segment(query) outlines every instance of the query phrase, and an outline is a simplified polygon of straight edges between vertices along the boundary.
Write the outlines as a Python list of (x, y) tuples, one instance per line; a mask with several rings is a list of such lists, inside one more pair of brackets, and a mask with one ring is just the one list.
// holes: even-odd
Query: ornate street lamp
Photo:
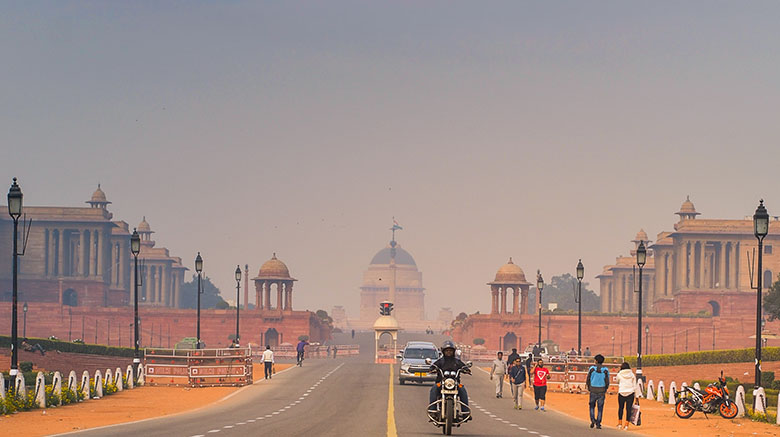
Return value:
[(28, 310), (28, 306), (26, 301), (23, 306), (23, 338), (26, 338), (26, 319)]
[(240, 297), (240, 282), (242, 274), (240, 267), (238, 264), (235, 273), (235, 278), (237, 283), (236, 313), (236, 332), (235, 337), (236, 345), (240, 344), (239, 327), (239, 319)]
[(539, 297), (539, 302), (538, 317), (539, 321), (538, 328), (538, 341), (537, 345), (540, 346), (541, 344), (541, 328), (542, 324), (541, 320), (542, 310), (542, 291), (544, 287), (544, 282), (540, 270), (537, 270), (537, 293)]
[(643, 311), (642, 298), (643, 268), (646, 262), (647, 253), (645, 245), (641, 240), (636, 252), (637, 260), (637, 264), (639, 268), (638, 309), (638, 334), (637, 339), (638, 343), (637, 350), (637, 368), (636, 373), (637, 379), (644, 381), (642, 369), (642, 356), (641, 352), (642, 342), (642, 315)]
[(196, 337), (197, 342), (196, 345), (196, 349), (201, 349), (200, 328), (200, 305), (201, 297), (200, 299), (201, 291), (201, 274), (203, 266), (203, 261), (199, 251), (195, 260), (195, 269), (198, 275), (197, 303), (197, 314)]
[(761, 199), (753, 217), (754, 225), (754, 234), (758, 241), (758, 263), (756, 307), (756, 337), (755, 360), (755, 388), (760, 387), (761, 381), (761, 348), (762, 344), (761, 339), (762, 301), (762, 285), (763, 269), (762, 265), (763, 251), (763, 240), (769, 232), (769, 215), (763, 204), (763, 199)]
[(137, 377), (137, 370), (140, 363), (139, 340), (139, 323), (138, 306), (139, 286), (138, 263), (138, 256), (140, 252), (140, 236), (135, 228), (131, 236), (130, 241), (130, 249), (134, 259), (134, 290), (133, 294), (134, 302), (134, 320), (133, 324), (134, 330), (134, 347), (133, 370), (133, 378)]
[(578, 305), (578, 339), (577, 348), (578, 356), (582, 356), (581, 343), (581, 305), (582, 301), (581, 296), (581, 291), (582, 281), (584, 277), (584, 267), (580, 259), (576, 268), (576, 275), (578, 282), (578, 287), (577, 296), (575, 296), (575, 300)]
[(13, 229), (12, 294), (11, 347), (12, 351), (11, 366), (9, 374), (11, 378), (15, 378), (18, 371), (18, 317), (17, 313), (18, 295), (18, 223), (19, 219), (22, 215), (23, 205), (23, 195), (15, 177), (7, 195), (9, 214), (13, 220)]

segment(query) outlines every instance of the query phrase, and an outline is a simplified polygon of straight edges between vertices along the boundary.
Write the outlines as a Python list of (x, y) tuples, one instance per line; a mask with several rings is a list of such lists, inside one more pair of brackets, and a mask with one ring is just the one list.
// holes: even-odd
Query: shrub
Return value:
[(485, 342), (486, 341), (482, 338), (474, 338), (473, 341), (474, 344), (477, 345), (483, 345)]
[(29, 361), (26, 361), (19, 363), (19, 369), (23, 372), (32, 372), (33, 368), (33, 363)]
[(71, 390), (66, 386), (62, 386), (62, 394), (61, 398), (62, 400), (62, 404), (65, 405), (78, 402), (83, 400), (83, 395), (79, 392), (75, 392)]
[(46, 407), (52, 407), (56, 406), (60, 403), (61, 397), (54, 392), (53, 386), (46, 386), (45, 390), (46, 396), (45, 395), (46, 403)]
[[(134, 352), (134, 348), (119, 347), (102, 345), (86, 344), (82, 344), (64, 341), (60, 341), (55, 337), (48, 339), (29, 339), (30, 343), (38, 343), (47, 351), (54, 351), (89, 354), (128, 357), (133, 357)], [(6, 349), (10, 347), (11, 339), (9, 336), (0, 336), (0, 348)]]
[[(643, 367), (660, 366), (669, 366), (703, 364), (735, 363), (740, 362), (754, 362), (755, 348), (690, 352), (685, 353), (658, 355), (659, 354), (643, 355), (642, 360)], [(767, 347), (762, 349), (763, 361), (780, 361), (780, 347)], [(633, 366), (636, 366), (636, 356), (627, 356), (623, 358)]]

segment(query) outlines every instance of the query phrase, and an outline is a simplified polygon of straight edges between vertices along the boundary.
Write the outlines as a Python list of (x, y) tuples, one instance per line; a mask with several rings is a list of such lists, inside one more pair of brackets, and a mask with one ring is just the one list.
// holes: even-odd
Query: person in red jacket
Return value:
[(536, 366), (533, 371), (534, 396), (536, 405), (535, 410), (540, 410), (545, 411), (545, 406), (547, 386), (547, 380), (550, 379), (550, 371), (545, 367), (542, 359), (540, 358), (537, 362)]

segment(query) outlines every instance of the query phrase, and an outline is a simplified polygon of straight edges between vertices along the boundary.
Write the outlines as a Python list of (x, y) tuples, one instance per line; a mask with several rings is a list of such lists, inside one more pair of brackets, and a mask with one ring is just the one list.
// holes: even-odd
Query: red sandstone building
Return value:
[[(666, 353), (754, 346), (756, 296), (750, 285), (750, 276), (746, 254), (757, 247), (751, 217), (741, 220), (699, 219), (693, 204), (688, 198), (677, 213), (680, 218), (673, 231), (659, 233), (655, 244), (651, 244), (643, 274), (643, 304), (646, 315), (642, 329), (644, 353)], [(619, 256), (615, 264), (606, 266), (600, 276), (601, 313), (583, 315), (583, 349), (587, 346), (595, 353), (620, 355), (635, 354), (638, 331), (636, 316), (637, 307), (635, 251), (640, 241), (649, 242), (644, 231), (640, 231), (633, 241), (634, 245), (629, 256)], [(538, 315), (523, 313), (528, 286), (521, 268), (513, 264), (509, 263), (500, 268), (494, 281), (490, 283), (491, 314), (473, 314), (453, 329), (453, 337), (460, 342), (472, 345), (474, 338), (483, 338), (488, 349), (507, 350), (536, 342), (539, 328)], [(544, 312), (542, 319), (542, 340), (551, 340), (567, 350), (577, 344), (577, 316)], [(764, 242), (764, 261), (763, 282), (768, 289), (780, 270), (780, 255), (774, 252), (774, 247), (780, 247), (780, 223), (776, 217), (770, 222), (770, 231)], [(513, 312), (507, 309), (508, 290), (512, 290), (512, 296), (517, 303), (518, 289), (520, 298), (520, 312), (513, 303)], [(765, 324), (767, 333), (778, 333), (780, 321)]]

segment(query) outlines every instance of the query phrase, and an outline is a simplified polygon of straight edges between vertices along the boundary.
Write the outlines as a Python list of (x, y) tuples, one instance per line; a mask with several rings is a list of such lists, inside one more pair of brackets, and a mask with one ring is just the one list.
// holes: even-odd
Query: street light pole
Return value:
[(201, 291), (201, 274), (203, 265), (203, 261), (199, 251), (195, 260), (195, 268), (198, 275), (197, 305), (197, 314), (196, 337), (197, 342), (196, 345), (196, 349), (200, 349), (201, 345), (200, 332), (200, 305), (201, 297), (200, 299)]
[(755, 388), (760, 387), (761, 381), (761, 332), (762, 310), (762, 285), (763, 269), (762, 265), (763, 251), (763, 240), (769, 232), (769, 216), (767, 211), (763, 204), (763, 199), (761, 199), (759, 204), (753, 217), (754, 225), (754, 234), (758, 241), (758, 261), (756, 297), (756, 336), (755, 359)]
[(240, 344), (239, 328), (239, 324), (240, 298), (240, 282), (242, 274), (240, 267), (238, 264), (235, 273), (235, 277), (237, 285), (236, 288), (236, 332), (235, 337), (236, 345)]
[(23, 195), (15, 177), (14, 176), (12, 185), (9, 190), (7, 197), (9, 214), (13, 220), (13, 229), (12, 294), (11, 347), (12, 351), (11, 366), (9, 374), (11, 378), (15, 378), (18, 372), (18, 317), (17, 313), (18, 295), (18, 222), (22, 214)]
[(637, 327), (638, 331), (637, 342), (637, 368), (636, 373), (637, 379), (644, 381), (642, 369), (642, 312), (643, 314), (642, 297), (643, 267), (646, 262), (647, 251), (644, 242), (641, 240), (636, 252), (637, 260), (637, 264), (639, 268), (638, 311), (638, 323)]
[(537, 272), (537, 290), (539, 298), (538, 321), (538, 341), (537, 345), (540, 346), (541, 344), (541, 328), (542, 324), (541, 320), (542, 312), (542, 291), (544, 286), (544, 282), (539, 269)]
[(25, 302), (23, 306), (23, 338), (27, 339), (26, 338), (26, 320), (28, 308), (27, 302)]
[(582, 304), (581, 293), (582, 280), (584, 277), (584, 267), (580, 259), (576, 268), (576, 274), (578, 282), (578, 290), (577, 295), (575, 299), (578, 305), (578, 339), (577, 348), (578, 356), (582, 356), (581, 341), (581, 302)]
[(140, 252), (140, 236), (135, 228), (130, 239), (131, 252), (134, 258), (134, 291), (133, 295), (134, 301), (134, 319), (133, 323), (134, 331), (134, 347), (133, 370), (133, 377), (136, 378), (138, 367), (140, 363), (139, 342), (139, 328), (138, 324), (139, 320), (138, 309), (139, 301), (138, 294), (139, 296), (138, 256)]

